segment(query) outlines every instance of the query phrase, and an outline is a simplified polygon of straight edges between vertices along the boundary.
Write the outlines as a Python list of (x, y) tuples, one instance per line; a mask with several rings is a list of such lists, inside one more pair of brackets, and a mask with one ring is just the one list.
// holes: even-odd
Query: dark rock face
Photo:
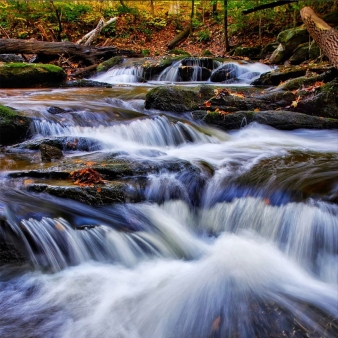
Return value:
[(312, 129), (333, 129), (338, 128), (338, 119), (332, 119), (322, 118), (315, 116), (310, 116), (305, 114), (287, 111), (262, 111), (258, 112), (248, 111), (241, 111), (224, 115), (217, 113), (204, 113), (204, 116), (200, 110), (192, 113), (194, 117), (199, 119), (203, 118), (205, 122), (213, 124), (224, 130), (238, 129), (252, 122), (256, 122), (282, 130), (291, 130), (303, 128)]
[(42, 143), (40, 146), (41, 157), (42, 161), (47, 162), (51, 161), (54, 159), (59, 159), (63, 157), (63, 153), (62, 152), (59, 148)]
[(237, 74), (238, 68), (236, 64), (232, 63), (228, 63), (220, 67), (211, 74), (210, 81), (213, 82), (222, 82), (230, 79), (234, 79), (237, 78)]
[(62, 87), (71, 88), (76, 87), (74, 88), (80, 87), (87, 88), (85, 87), (92, 88), (90, 87), (97, 88), (112, 88), (113, 86), (112, 84), (96, 81), (84, 79), (79, 79), (81, 80), (76, 80), (68, 81), (64, 83), (61, 85)]
[(7, 145), (19, 142), (25, 140), (29, 135), (30, 123), (30, 119), (24, 116), (18, 115), (17, 112), (10, 108), (6, 107), (0, 105), (0, 145)]
[(204, 81), (208, 80), (211, 74), (211, 70), (207, 68), (203, 67), (191, 66), (183, 66), (178, 69), (178, 73), (182, 81)]
[(8, 63), (0, 66), (0, 88), (23, 88), (30, 87), (53, 86), (59, 85), (61, 83), (66, 79), (66, 74), (62, 68), (52, 65), (37, 64), (19, 63)]
[(25, 61), (23, 57), (15, 54), (0, 54), (0, 61), (3, 62), (23, 62)]
[(338, 118), (338, 80), (336, 80), (328, 83), (323, 86), (318, 88), (314, 93), (310, 93), (304, 96), (299, 102), (295, 110), (306, 114), (324, 117)]

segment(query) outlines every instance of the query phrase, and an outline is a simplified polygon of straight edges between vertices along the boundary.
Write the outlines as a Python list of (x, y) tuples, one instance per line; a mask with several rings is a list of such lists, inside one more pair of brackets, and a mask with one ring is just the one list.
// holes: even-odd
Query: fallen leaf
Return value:
[(34, 182), (34, 180), (30, 179), (25, 179), (24, 182), (25, 187), (27, 185), (35, 183)]

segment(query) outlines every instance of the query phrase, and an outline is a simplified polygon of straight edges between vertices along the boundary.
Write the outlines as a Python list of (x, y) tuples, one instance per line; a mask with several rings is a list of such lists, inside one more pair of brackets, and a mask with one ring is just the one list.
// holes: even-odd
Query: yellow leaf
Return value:
[(26, 179), (25, 178), (24, 183), (25, 186), (30, 184), (34, 183), (34, 180), (30, 179)]
[(255, 112), (259, 112), (261, 110), (259, 108), (255, 108), (254, 111)]

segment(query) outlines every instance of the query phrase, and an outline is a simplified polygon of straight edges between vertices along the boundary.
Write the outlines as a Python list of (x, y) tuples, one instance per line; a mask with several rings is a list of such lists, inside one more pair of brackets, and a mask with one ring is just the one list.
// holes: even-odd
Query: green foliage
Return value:
[(148, 56), (149, 54), (150, 56), (150, 51), (147, 49), (143, 49), (142, 52), (141, 52), (144, 57)]
[(211, 32), (208, 30), (201, 30), (203, 31), (198, 31), (197, 34), (197, 41), (203, 42), (207, 42), (208, 41), (211, 39)]
[(78, 4), (72, 3), (62, 3), (62, 2), (58, 4), (60, 11), (61, 9), (62, 16), (62, 20), (66, 22), (73, 22), (79, 20), (81, 16), (85, 15), (91, 11), (91, 7), (90, 5), (86, 5), (79, 3)]

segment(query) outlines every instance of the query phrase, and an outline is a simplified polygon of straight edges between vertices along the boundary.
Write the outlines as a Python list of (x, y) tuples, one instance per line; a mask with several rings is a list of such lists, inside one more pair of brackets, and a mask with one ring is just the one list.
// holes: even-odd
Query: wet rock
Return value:
[(30, 133), (29, 131), (30, 127), (30, 119), (24, 116), (19, 115), (16, 111), (8, 107), (0, 105), (0, 145), (7, 145), (19, 142), (28, 138)]
[(230, 79), (234, 79), (237, 78), (238, 67), (236, 64), (232, 63), (228, 63), (226, 64), (225, 64), (214, 71), (211, 76), (210, 79), (211, 82), (223, 82)]
[(301, 76), (305, 76), (307, 69), (304, 67), (297, 66), (295, 67), (283, 67), (263, 74), (257, 79), (252, 82), (251, 85), (277, 86), (278, 85), (282, 82), (283, 82), (292, 78), (300, 77)]
[(23, 62), (25, 61), (23, 57), (19, 55), (15, 54), (0, 54), (0, 62), (18, 62)]
[(217, 61), (212, 58), (203, 57), (199, 58), (194, 57), (191, 57), (187, 58), (183, 58), (181, 62), (182, 66), (195, 67), (193, 66), (203, 67), (211, 70), (216, 68), (220, 65), (218, 61)]
[(205, 86), (202, 86), (194, 88), (189, 88), (178, 86), (169, 86), (165, 87), (158, 87), (151, 90), (147, 93), (145, 103), (145, 109), (157, 109), (165, 111), (182, 112), (198, 109), (199, 106), (214, 95), (213, 88)]
[(66, 74), (62, 68), (53, 65), (45, 64), (16, 63), (15, 63), (6, 63), (0, 66), (0, 88), (17, 88), (30, 87), (53, 86), (57, 86), (61, 84), (66, 78)]
[(53, 106), (51, 107), (50, 107), (47, 109), (48, 113), (52, 114), (53, 115), (60, 114), (68, 112), (68, 110), (58, 107), (54, 106)]
[(275, 157), (262, 160), (256, 164), (248, 171), (233, 180), (238, 184), (256, 188), (256, 192), (263, 189), (271, 194), (275, 191), (289, 192), (296, 199), (303, 201), (307, 198), (323, 199), (330, 202), (338, 203), (338, 192), (336, 186), (338, 171), (338, 157), (336, 153), (325, 153), (307, 152), (295, 150), (281, 157)]
[(188, 54), (177, 54), (177, 56), (165, 56), (159, 59), (148, 59), (141, 64), (140, 65), (143, 69), (143, 76), (146, 80), (150, 80), (151, 79), (155, 76), (160, 74), (163, 71), (174, 63), (185, 58)]
[(96, 81), (84, 79), (78, 79), (80, 80), (76, 80), (68, 81), (62, 84), (61, 87), (71, 88), (76, 87), (74, 88), (81, 87), (86, 87), (91, 88), (89, 87), (98, 88), (112, 88), (113, 86), (112, 84)]
[(140, 189), (133, 189), (129, 183), (114, 182), (101, 186), (88, 187), (70, 186), (55, 186), (43, 184), (33, 184), (28, 187), (28, 190), (37, 193), (45, 193), (62, 198), (74, 200), (90, 205), (96, 206), (107, 205), (115, 203), (138, 202), (142, 201), (144, 198), (140, 192)]
[(0, 228), (3, 228), (0, 232), (0, 265), (24, 263), (25, 259), (22, 252), (20, 252), (14, 244), (9, 240), (2, 235), (4, 231), (5, 224), (5, 220), (0, 220)]
[(203, 67), (193, 66), (183, 66), (178, 68), (178, 73), (181, 79), (181, 81), (204, 81), (208, 80), (211, 74), (211, 70), (207, 68)]
[(42, 161), (47, 162), (51, 161), (54, 159), (59, 159), (63, 157), (63, 153), (62, 152), (59, 148), (52, 146), (51, 146), (47, 144), (43, 143), (38, 147), (40, 148), (41, 156)]
[(224, 130), (238, 129), (245, 126), (250, 123), (255, 122), (273, 127), (282, 130), (292, 130), (301, 128), (314, 129), (334, 129), (338, 128), (338, 119), (323, 118), (290, 111), (280, 111), (261, 111), (257, 112), (251, 111), (239, 111), (235, 113), (225, 114), (219, 114), (218, 112), (204, 113), (203, 115), (202, 111), (197, 111), (192, 113), (193, 117), (197, 119), (202, 119), (207, 123), (214, 125)]
[(21, 150), (39, 150), (41, 144), (52, 146), (64, 151), (93, 151), (102, 149), (102, 144), (95, 139), (86, 138), (82, 137), (77, 137), (63, 136), (61, 137), (55, 137), (44, 139), (37, 139), (29, 140), (8, 148), (7, 149), (8, 152), (17, 152)]

